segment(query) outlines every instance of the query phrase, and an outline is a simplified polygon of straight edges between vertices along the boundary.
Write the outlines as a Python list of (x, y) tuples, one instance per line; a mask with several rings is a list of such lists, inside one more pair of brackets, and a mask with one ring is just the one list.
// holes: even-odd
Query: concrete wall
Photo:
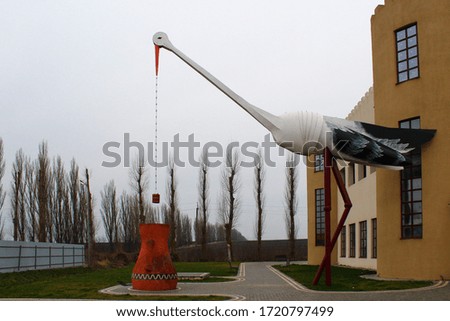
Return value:
[[(289, 249), (288, 240), (268, 240), (266, 241), (262, 241), (262, 261), (276, 261), (288, 256)], [(246, 261), (257, 261), (257, 241), (240, 241), (238, 242), (233, 242), (234, 260), (243, 262)], [(226, 245), (225, 241), (207, 244), (207, 261), (226, 261), (227, 259)], [(193, 261), (200, 261), (201, 257), (201, 246), (195, 245), (191, 246), (183, 247), (177, 249), (177, 253), (180, 261), (192, 262)], [(296, 240), (295, 245), (295, 260), (303, 261), (307, 259), (307, 240)]]
[(84, 245), (50, 243), (30, 242), (8, 241), (0, 241), (0, 272), (15, 272), (29, 270), (35, 270), (57, 268), (79, 266), (85, 265), (85, 256)]

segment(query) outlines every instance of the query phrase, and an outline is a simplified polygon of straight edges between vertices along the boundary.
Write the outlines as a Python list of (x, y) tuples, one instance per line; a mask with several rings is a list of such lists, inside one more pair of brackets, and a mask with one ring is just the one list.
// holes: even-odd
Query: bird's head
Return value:
[(153, 42), (156, 46), (161, 47), (168, 49), (172, 47), (173, 47), (166, 33), (162, 32), (158, 32), (154, 34), (153, 38)]

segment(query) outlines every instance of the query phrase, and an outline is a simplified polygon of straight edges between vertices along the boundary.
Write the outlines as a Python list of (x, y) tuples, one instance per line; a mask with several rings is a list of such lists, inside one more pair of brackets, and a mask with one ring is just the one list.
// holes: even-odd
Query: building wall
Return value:
[[(377, 259), (373, 258), (372, 247), (373, 234), (372, 233), (372, 219), (376, 218), (376, 172), (374, 168), (366, 167), (366, 174), (364, 178), (363, 166), (358, 164), (354, 164), (355, 175), (355, 179), (353, 183), (353, 167), (348, 166), (341, 169), (345, 174), (345, 180), (348, 193), (353, 205), (345, 224), (346, 230), (346, 244), (345, 257), (341, 251), (341, 235), (335, 247), (338, 249), (338, 264), (362, 268), (377, 269)], [(374, 97), (372, 87), (369, 90), (347, 117), (347, 119), (360, 121), (368, 123), (374, 123)], [(367, 221), (367, 252), (366, 257), (361, 257), (360, 230), (359, 222)], [(355, 223), (356, 231), (356, 238), (355, 257), (350, 257), (350, 244), (349, 225)], [(344, 208), (344, 204), (341, 197), (337, 197), (338, 201), (338, 218), (340, 219)]]
[[(324, 176), (322, 171), (315, 172), (314, 167), (314, 156), (309, 156), (307, 163), (307, 200), (308, 222), (308, 264), (317, 265), (321, 263), (325, 253), (325, 246), (320, 245), (316, 246), (316, 237), (315, 198), (315, 190), (324, 186), (323, 182)], [(337, 226), (337, 200), (336, 196), (337, 190), (337, 186), (332, 177), (331, 182), (332, 191), (331, 192), (332, 198), (330, 215), (331, 219), (331, 238)], [(331, 264), (337, 264), (337, 250), (338, 244), (336, 244), (331, 257)]]
[[(386, 0), (384, 5), (377, 7), (372, 18), (372, 40), (374, 87), (375, 121), (378, 124), (396, 128), (400, 120), (420, 116), (422, 128), (437, 129), (437, 133), (433, 140), (422, 147), (423, 224), (423, 235), (421, 239), (401, 239), (400, 172), (377, 169), (377, 183), (378, 249), (378, 274), (382, 277), (430, 279), (450, 278), (450, 205), (450, 169), (449, 165), (450, 143), (449, 123), (450, 118), (450, 0)], [(418, 41), (420, 78), (397, 84), (395, 40), (394, 31), (404, 26), (416, 22), (418, 27)]]

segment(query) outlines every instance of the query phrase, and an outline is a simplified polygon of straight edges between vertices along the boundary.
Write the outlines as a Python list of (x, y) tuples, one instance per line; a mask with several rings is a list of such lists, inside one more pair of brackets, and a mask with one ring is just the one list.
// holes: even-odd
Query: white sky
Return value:
[[(96, 216), (100, 222), (100, 190), (110, 179), (114, 179), (119, 191), (129, 190), (127, 167), (103, 168), (101, 163), (112, 159), (102, 154), (102, 146), (109, 141), (123, 142), (123, 133), (130, 133), (131, 140), (146, 144), (153, 141), (155, 88), (153, 34), (158, 31), (166, 32), (174, 45), (251, 103), (274, 114), (297, 110), (309, 110), (332, 116), (345, 117), (372, 84), (370, 17), (381, 0), (314, 1), (292, 0), (269, 1), (255, 0), (202, 1), (198, 0), (182, 1), (55, 0), (51, 1), (0, 0), (0, 136), (4, 141), (7, 170), (3, 184), (8, 189), (14, 155), (19, 148), (35, 159), (39, 144), (43, 140), (48, 141), (50, 157), (61, 155), (67, 168), (73, 156), (81, 168), (90, 168), (96, 205)], [(212, 141), (225, 145), (232, 141), (245, 142), (262, 142), (267, 131), (228, 98), (170, 52), (162, 50), (160, 58), (159, 99), (159, 142), (170, 142), (177, 133), (184, 142), (192, 132), (201, 144)], [(283, 193), (284, 189), (283, 163), (278, 159), (278, 168), (268, 170), (266, 187), (267, 213), (265, 239), (285, 238)], [(254, 239), (255, 204), (253, 195), (252, 170), (242, 170), (241, 213), (237, 228), (249, 239)], [(197, 198), (198, 168), (178, 168), (179, 203), (183, 212), (194, 217)], [(306, 237), (306, 186), (305, 169), (301, 167), (299, 194), (299, 214), (300, 236)], [(215, 222), (220, 170), (211, 170), (211, 221)], [(159, 169), (159, 193), (165, 193), (164, 169)], [(3, 216), (9, 218), (9, 204), (5, 205)]]

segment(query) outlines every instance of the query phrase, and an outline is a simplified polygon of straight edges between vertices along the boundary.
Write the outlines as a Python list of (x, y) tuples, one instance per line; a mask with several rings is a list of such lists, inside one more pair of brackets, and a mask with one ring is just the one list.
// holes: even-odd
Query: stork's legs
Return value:
[[(324, 152), (324, 184), (325, 204), (324, 208), (325, 214), (325, 255), (314, 278), (313, 285), (317, 285), (319, 281), (324, 268), (326, 269), (326, 285), (331, 287), (331, 254), (351, 208), (352, 204), (343, 180), (336, 163), (329, 149), (327, 147)], [(334, 177), (340, 192), (343, 198), (345, 208), (332, 239), (330, 239), (331, 231), (331, 219), (330, 215), (331, 207), (331, 188), (330, 169), (332, 169)]]

